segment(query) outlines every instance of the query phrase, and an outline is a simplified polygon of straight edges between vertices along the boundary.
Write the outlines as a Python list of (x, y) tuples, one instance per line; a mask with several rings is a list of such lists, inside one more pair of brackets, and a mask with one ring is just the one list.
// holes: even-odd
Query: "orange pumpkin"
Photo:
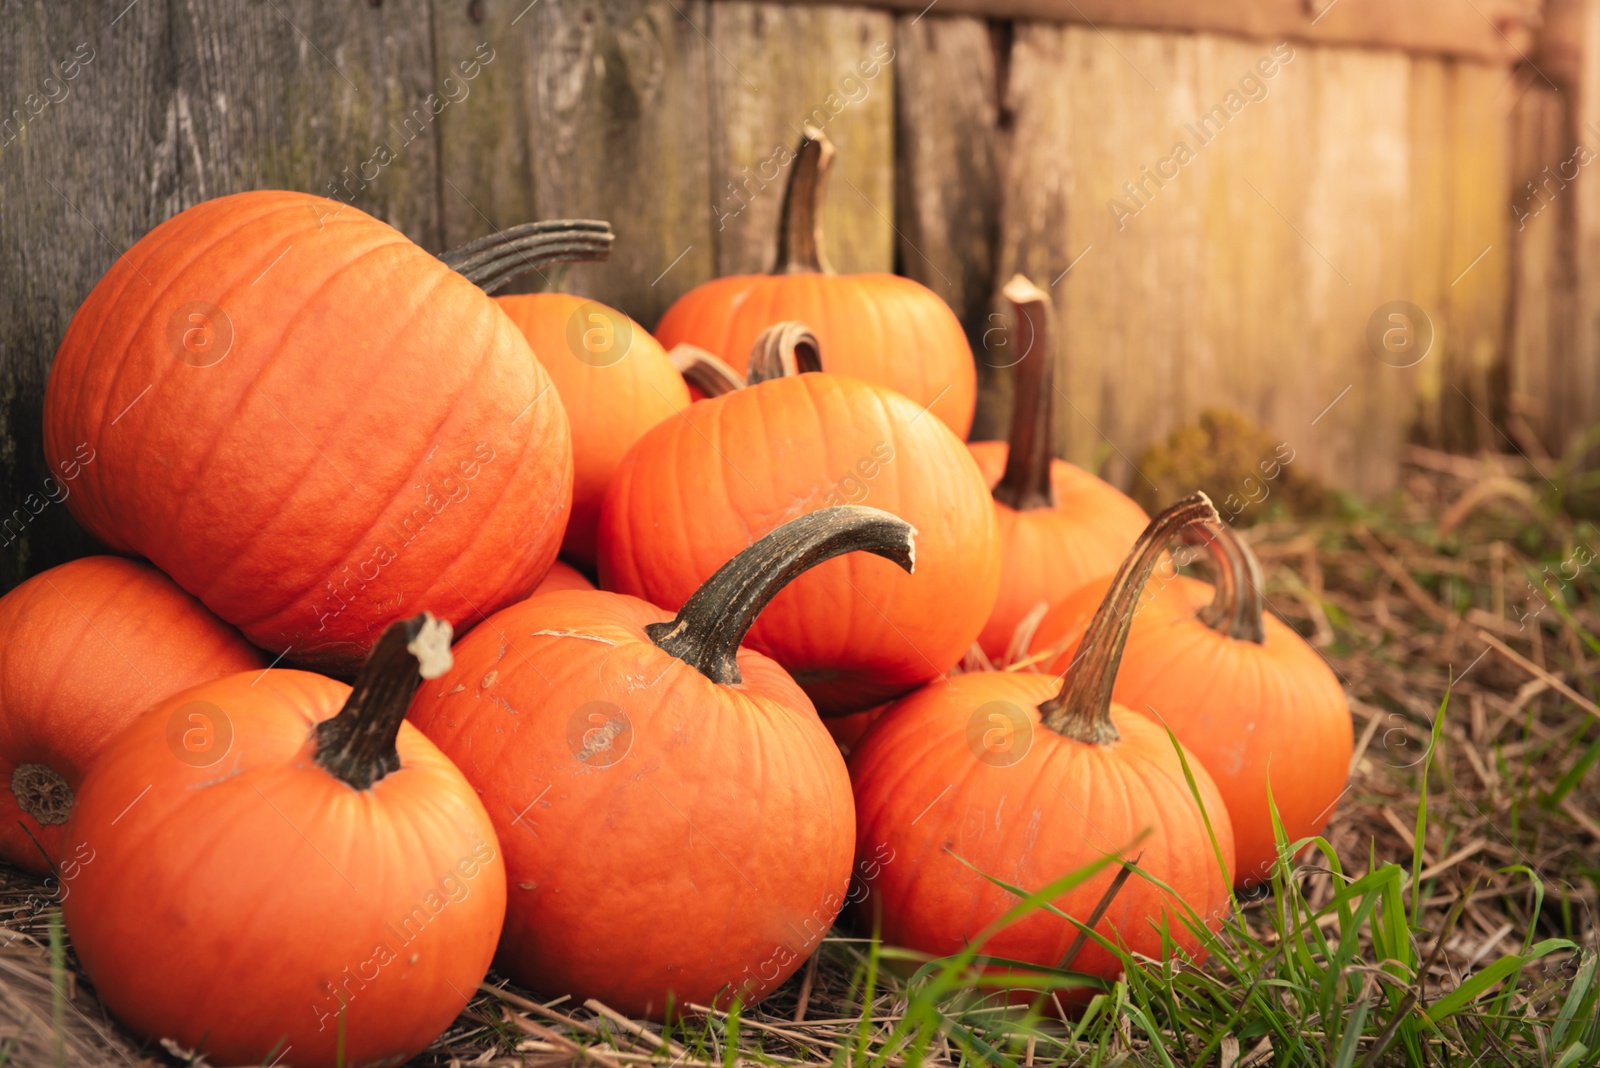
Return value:
[(523, 333), (558, 392), (570, 423), (575, 471), (572, 512), (561, 547), (562, 555), (591, 570), (595, 563), (595, 537), (603, 495), (624, 454), (645, 431), (688, 405), (691, 397), (683, 379), (655, 338), (626, 316), (600, 303), (561, 292), (498, 297), (496, 301)]
[[(162, 702), (128, 728), (86, 778), (69, 829), (83, 857), (67, 890), (63, 913), (75, 950), (103, 1003), (125, 1024), (148, 1039), (169, 1038), (219, 1064), (399, 1064), (427, 1047), (458, 1014), (485, 974), (504, 919), (506, 877), (494, 830), (472, 787), (421, 733), (403, 721), (422, 664), (429, 675), (448, 663), (449, 626), (419, 615), (386, 631), (354, 688), (311, 673), (280, 669), (233, 675), (186, 690)], [(183, 746), (185, 734), (200, 734), (207, 746)]]
[[(1268, 802), (1268, 783), (1289, 841), (1316, 834), (1326, 825), (1346, 785), (1353, 744), (1351, 715), (1341, 683), (1320, 656), (1290, 628), (1264, 611), (1261, 572), (1252, 552), (1225, 524), (1214, 524), (1201, 539), (1210, 551), (1219, 579), (1216, 586), (1174, 574), (1135, 617), (1114, 692), (1119, 703), (1158, 715), (1211, 772), (1232, 816), (1238, 854), (1237, 880), (1245, 886), (1269, 877), (1278, 852)], [(1086, 586), (1048, 613), (1033, 636), (1033, 651), (1049, 655), (1044, 666), (1053, 671), (1066, 668), (1079, 648), (1086, 622), (1111, 581), (1103, 578)]]
[(742, 371), (753, 342), (762, 331), (780, 321), (797, 320), (807, 323), (819, 337), (833, 372), (864, 379), (901, 392), (939, 418), (962, 440), (970, 430), (976, 399), (976, 373), (971, 350), (958, 318), (934, 292), (910, 279), (886, 273), (835, 275), (824, 253), (821, 219), (822, 192), (834, 149), (820, 131), (807, 126), (790, 167), (779, 232), (776, 264), (770, 274), (729, 276), (712, 280), (689, 291), (670, 307), (656, 326), (656, 336), (668, 350), (686, 342), (707, 350)]
[(1066, 461), (1052, 458), (1053, 357), (1048, 295), (1019, 274), (1003, 290), (1015, 310), (1017, 325), (1014, 340), (1018, 357), (1010, 442), (981, 442), (968, 444), (991, 489), (1001, 538), (1001, 582), (994, 609), (978, 640), (987, 657), (998, 663), (1015, 659), (1026, 645), (1026, 634), (1018, 630), (1041, 605), (1054, 605), (1089, 580), (1115, 570), (1149, 520), (1135, 501), (1099, 478)]
[(873, 509), (843, 507), (807, 514), (762, 537), (716, 572), (674, 616), (643, 601), (611, 593), (568, 591), (540, 595), (495, 615), (455, 647), (455, 668), (417, 695), (410, 716), (476, 784), (504, 842), (510, 886), (508, 916), (496, 968), (517, 981), (545, 993), (597, 998), (625, 1013), (663, 1018), (676, 1006), (759, 1001), (804, 962), (830, 927), (848, 892), (855, 829), (845, 764), (804, 694), (776, 663), (740, 644), (755, 617), (785, 583), (830, 557), (857, 550), (885, 557), (889, 566), (911, 570), (913, 532), (905, 522)]
[(564, 590), (592, 590), (596, 588), (592, 582), (582, 572), (558, 560), (551, 568), (535, 590), (535, 594)]
[(176, 691), (229, 674), (264, 667), (260, 653), (157, 570), (145, 564), (117, 557), (101, 556), (75, 560), (31, 577), (0, 599), (0, 733), (0, 778), (10, 789), (0, 791), (0, 857), (27, 870), (46, 875), (65, 857), (65, 824), (84, 776), (105, 748), (137, 714)]
[(52, 367), (44, 404), (45, 453), (54, 468), (86, 445), (96, 458), (83, 465), (67, 507), (92, 535), (115, 550), (146, 557), (254, 642), (287, 660), (337, 673), (353, 673), (386, 624), (424, 603), (465, 627), (531, 591), (555, 557), (571, 504), (572, 463), (566, 416), (520, 332), (476, 284), (496, 285), (517, 267), (571, 257), (594, 234), (537, 226), (478, 241), (445, 264), (387, 225), (347, 205), (299, 193), (259, 190), (206, 201), (163, 223), (116, 260), (73, 317)]
[(675, 610), (727, 559), (791, 518), (828, 506), (863, 502), (902, 517), (919, 531), (917, 574), (907, 582), (884, 561), (855, 557), (827, 563), (783, 591), (750, 632), (750, 644), (788, 668), (824, 715), (845, 714), (878, 705), (938, 676), (959, 661), (989, 615), (999, 574), (994, 515), (976, 463), (948, 428), (901, 394), (855, 378), (827, 373), (783, 374), (814, 363), (815, 339), (781, 323), (767, 338), (779, 342), (756, 358), (749, 386), (692, 405), (679, 417), (658, 425), (633, 447), (616, 474), (601, 512), (599, 585)]
[[(857, 857), (893, 858), (879, 865), (861, 905), (865, 918), (880, 923), (884, 941), (937, 955), (955, 954), (1018, 901), (984, 875), (1033, 891), (1107, 856), (1137, 861), (1140, 869), (1169, 886), (1178, 899), (1136, 874), (1126, 882), (1094, 928), (1105, 938), (1151, 957), (1163, 956), (1161, 926), (1184, 953), (1204, 957), (1200, 936), (1185, 923), (1191, 911), (1214, 929), (1228, 904), (1234, 844), (1223, 799), (1197, 759), (1187, 758), (1205, 812), (1197, 805), (1169, 735), (1153, 720), (1112, 702), (1111, 689), (1136, 600), (1167, 540), (1182, 527), (1216, 516), (1210, 502), (1197, 494), (1157, 516), (1142, 535), (1090, 625), (1083, 655), (1059, 687), (1051, 676), (1017, 672), (973, 672), (932, 683), (891, 707), (862, 740), (849, 762), (857, 806)], [(1070, 921), (1041, 909), (1002, 929), (983, 945), (984, 953), (1030, 964), (1059, 967), (1079, 931)], [(1062, 912), (1087, 923), (1114, 877), (1115, 864), (1052, 902)], [(1120, 959), (1091, 940), (1071, 964), (1074, 971), (1111, 979), (1122, 967)]]

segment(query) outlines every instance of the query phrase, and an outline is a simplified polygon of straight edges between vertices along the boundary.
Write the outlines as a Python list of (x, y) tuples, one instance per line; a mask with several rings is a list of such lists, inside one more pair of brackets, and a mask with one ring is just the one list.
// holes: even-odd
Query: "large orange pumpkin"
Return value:
[[(1216, 515), (1209, 501), (1197, 495), (1158, 515), (1140, 539), (1091, 623), (1085, 653), (1060, 686), (1052, 676), (1015, 672), (974, 672), (935, 682), (891, 707), (860, 742), (850, 762), (858, 813), (857, 857), (890, 857), (867, 882), (869, 892), (860, 907), (867, 922), (879, 922), (884, 941), (938, 955), (956, 953), (1018, 902), (985, 874), (1032, 892), (1105, 857), (1137, 861), (1141, 870), (1170, 887), (1178, 900), (1137, 874), (1126, 882), (1096, 926), (1099, 935), (1150, 957), (1163, 956), (1162, 926), (1184, 953), (1203, 958), (1202, 938), (1184, 922), (1193, 914), (1215, 929), (1228, 904), (1233, 845), (1226, 807), (1200, 762), (1188, 756), (1203, 815), (1169, 736), (1154, 720), (1112, 702), (1111, 688), (1135, 603), (1168, 538), (1185, 526)], [(1059, 966), (1079, 931), (1070, 921), (1041, 909), (1002, 929), (982, 947), (984, 953), (1036, 965)], [(1087, 923), (1114, 877), (1116, 864), (1053, 901), (1060, 911)], [(1075, 971), (1112, 979), (1123, 968), (1119, 958), (1091, 940), (1071, 964)]]
[(84, 464), (67, 506), (90, 533), (114, 550), (145, 556), (257, 644), (291, 661), (338, 673), (354, 672), (386, 624), (424, 605), (465, 626), (530, 592), (555, 557), (570, 506), (572, 466), (566, 416), (517, 328), (476, 283), (494, 286), (518, 266), (576, 255), (567, 231), (536, 228), (470, 245), (457, 272), (391, 227), (349, 206), (301, 193), (256, 191), (209, 200), (163, 223), (119, 257), (74, 315), (50, 373), (44, 410), (45, 452), (53, 466), (87, 443), (96, 459)]
[(1001, 540), (1002, 577), (994, 609), (978, 640), (986, 655), (998, 663), (1020, 653), (1018, 627), (1042, 605), (1054, 605), (1089, 580), (1115, 570), (1149, 520), (1135, 501), (1082, 468), (1052, 457), (1053, 364), (1048, 295), (1018, 274), (1002, 290), (1015, 310), (1017, 324), (1014, 342), (1018, 357), (1010, 442), (971, 442), (969, 446), (992, 491)]
[(410, 716), (478, 787), (506, 850), (509, 908), (497, 968), (543, 993), (597, 998), (623, 1012), (660, 1018), (688, 1004), (755, 1003), (780, 984), (817, 948), (848, 894), (854, 827), (848, 777), (840, 755), (804, 694), (776, 663), (740, 644), (756, 615), (782, 586), (821, 561), (856, 549), (887, 558), (885, 566), (912, 569), (912, 532), (907, 523), (874, 509), (843, 507), (805, 514), (760, 539), (716, 572), (674, 616), (643, 601), (602, 591), (541, 594), (495, 615), (455, 647), (455, 668), (417, 694)]
[(591, 570), (595, 563), (595, 539), (604, 492), (627, 450), (645, 431), (688, 405), (691, 399), (683, 378), (654, 338), (625, 315), (597, 302), (564, 293), (542, 293), (495, 298), (527, 338), (533, 352), (553, 381), (571, 425), (575, 472), (572, 512), (562, 544), (562, 555)]
[[(601, 588), (630, 594), (676, 610), (724, 561), (795, 516), (833, 505), (862, 502), (900, 516), (919, 530), (917, 574), (908, 582), (887, 563), (857, 555), (825, 564), (784, 590), (751, 630), (750, 644), (788, 668), (825, 716), (859, 711), (898, 696), (941, 674), (961, 659), (989, 615), (999, 574), (995, 521), (977, 465), (949, 429), (899, 393), (857, 379), (829, 373), (807, 373), (768, 379), (692, 405), (679, 417), (658, 425), (634, 446), (617, 472), (602, 509), (599, 570)], [(764, 354), (753, 379), (797, 366), (792, 352)], [(811, 344), (803, 331), (774, 329), (789, 348)]]
[(945, 422), (963, 440), (970, 429), (976, 400), (976, 374), (971, 350), (958, 318), (934, 292), (910, 279), (886, 273), (835, 275), (825, 257), (821, 219), (822, 191), (834, 149), (821, 132), (808, 126), (789, 165), (775, 267), (770, 274), (729, 276), (712, 280), (689, 291), (670, 307), (656, 326), (656, 336), (668, 350), (686, 342), (707, 350), (742, 371), (753, 342), (762, 331), (780, 321), (802, 320), (817, 333), (833, 372), (866, 379), (901, 392)]
[[(109, 1011), (142, 1036), (171, 1039), (219, 1064), (399, 1064), (427, 1047), (463, 1008), (490, 964), (505, 910), (504, 866), (493, 828), (472, 787), (432, 743), (402, 719), (423, 670), (432, 675), (448, 663), (449, 626), (419, 615), (386, 631), (354, 688), (311, 673), (280, 669), (233, 675), (180, 692), (141, 717), (113, 744), (85, 780), (69, 830), (87, 850), (63, 904), (66, 925), (83, 966)], [(185, 735), (199, 735), (205, 746), (183, 745)]]
[[(1250, 549), (1224, 524), (1214, 524), (1203, 536), (1218, 574), (1217, 586), (1176, 574), (1150, 598), (1134, 620), (1114, 693), (1120, 704), (1157, 715), (1209, 769), (1232, 815), (1238, 854), (1237, 881), (1243, 886), (1268, 878), (1278, 853), (1268, 800), (1268, 783), (1289, 841), (1318, 833), (1325, 826), (1345, 788), (1353, 744), (1351, 716), (1342, 685), (1321, 657), (1290, 628), (1264, 610), (1260, 569)], [(1073, 661), (1089, 619), (1111, 580), (1104, 576), (1069, 597), (1044, 617), (1033, 638), (1033, 652), (1050, 655), (1042, 666), (1060, 671)]]
[(68, 855), (65, 824), (84, 776), (106, 746), (141, 712), (172, 693), (221, 676), (263, 667), (261, 653), (153, 567), (118, 557), (98, 556), (75, 560), (31, 577), (0, 599), (0, 778), (10, 789), (0, 789), (0, 857), (32, 872), (46, 874)]

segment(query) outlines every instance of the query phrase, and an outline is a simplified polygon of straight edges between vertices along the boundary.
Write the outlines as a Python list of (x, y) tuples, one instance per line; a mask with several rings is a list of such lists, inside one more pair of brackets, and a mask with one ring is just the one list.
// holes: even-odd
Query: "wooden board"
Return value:
[(798, 143), (804, 124), (818, 125), (838, 149), (824, 202), (828, 257), (838, 272), (890, 271), (894, 263), (894, 28), (888, 13), (838, 5), (800, 6), (721, 0), (712, 7), (710, 38), (712, 227), (717, 275), (770, 270), (775, 253), (777, 219), (788, 171), (784, 164)]
[(649, 327), (681, 292), (711, 276), (714, 250), (706, 191), (710, 186), (708, 72), (708, 8), (704, 0), (579, 0), (573, 3), (539, 3), (526, 16), (537, 51), (533, 58), (536, 102), (530, 142), (538, 216), (609, 218), (618, 235), (608, 264), (572, 267), (560, 287), (614, 304)]
[[(72, 486), (52, 479), (42, 453), (42, 403), (48, 368), (68, 322), (81, 299), (124, 249), (182, 202), (172, 138), (165, 153), (155, 147), (167, 139), (168, 116), (176, 129), (177, 110), (171, 86), (171, 58), (165, 44), (168, 10), (164, 0), (148, 0), (110, 25), (111, 14), (87, 23), (80, 12), (63, 5), (37, 5), (7, 16), (7, 31), (0, 35), (0, 60), (7, 122), (0, 135), (0, 337), (0, 509), (0, 580), (8, 588), (28, 574), (85, 552), (91, 544), (71, 520), (63, 503)], [(63, 62), (75, 76), (63, 78)]]
[(1477, 0), (1467, 5), (1454, 0), (1212, 0), (1203, 4), (1185, 0), (855, 0), (867, 6), (1006, 19), (1084, 24), (1098, 31), (1114, 28), (1175, 32), (1209, 32), (1271, 42), (1287, 40), (1329, 45), (1351, 45), (1421, 54), (1453, 55), (1509, 65), (1533, 52), (1544, 0)]
[(1007, 380), (997, 369), (1009, 362), (997, 342), (1004, 337), (991, 297), (997, 288), (994, 255), (998, 233), (1001, 135), (999, 113), (996, 35), (983, 20), (960, 17), (902, 15), (895, 22), (895, 68), (896, 218), (898, 270), (940, 294), (962, 320), (974, 349), (979, 376), (980, 406), (972, 434), (975, 440), (1001, 435), (1006, 408), (1002, 389)]

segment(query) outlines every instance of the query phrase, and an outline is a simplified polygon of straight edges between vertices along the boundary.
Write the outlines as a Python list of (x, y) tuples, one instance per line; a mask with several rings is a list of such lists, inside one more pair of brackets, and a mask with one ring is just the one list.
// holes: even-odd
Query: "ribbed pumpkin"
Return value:
[(29, 871), (44, 875), (69, 852), (65, 825), (82, 780), (104, 749), (139, 713), (173, 693), (222, 676), (263, 667), (261, 653), (153, 567), (118, 557), (98, 556), (72, 561), (29, 578), (0, 599), (0, 779), (10, 788), (0, 790), (0, 857)]
[(974, 442), (968, 445), (992, 491), (1001, 540), (1001, 580), (995, 607), (978, 640), (986, 655), (998, 663), (1020, 654), (1026, 642), (1013, 649), (1019, 626), (1041, 604), (1052, 606), (1090, 580), (1115, 570), (1149, 520), (1134, 501), (1104, 481), (1066, 461), (1052, 458), (1052, 420), (1055, 358), (1049, 322), (1049, 296), (1024, 277), (1017, 274), (1002, 291), (1015, 311), (1014, 347), (1018, 354), (1010, 442)]
[(960, 660), (988, 617), (1000, 573), (994, 516), (977, 465), (949, 429), (899, 393), (858, 379), (829, 373), (791, 373), (815, 363), (817, 342), (801, 328), (781, 323), (762, 335), (770, 343), (751, 370), (752, 385), (695, 404), (639, 439), (617, 472), (601, 513), (599, 585), (675, 610), (727, 559), (791, 518), (833, 505), (862, 502), (899, 516), (919, 530), (917, 573), (908, 581), (884, 561), (857, 556), (827, 563), (785, 589), (755, 624), (749, 642), (789, 670), (825, 716), (869, 709), (936, 677)]
[[(90, 847), (63, 906), (71, 942), (103, 1003), (125, 1024), (148, 1039), (170, 1038), (215, 1064), (399, 1064), (427, 1047), (458, 1014), (487, 971), (505, 914), (505, 874), (495, 832), (473, 789), (426, 738), (403, 720), (423, 662), (430, 675), (448, 663), (449, 626), (418, 616), (386, 631), (354, 688), (312, 673), (280, 669), (233, 675), (178, 693), (142, 716), (114, 743), (87, 777), (70, 825), (73, 839)], [(199, 750), (178, 743), (182, 731), (202, 731), (210, 745)]]
[(970, 429), (976, 400), (976, 374), (971, 349), (958, 318), (932, 290), (910, 279), (886, 273), (834, 274), (824, 252), (821, 206), (824, 184), (834, 149), (820, 131), (807, 126), (791, 162), (781, 217), (775, 265), (770, 274), (728, 276), (701, 284), (679, 298), (656, 325), (656, 336), (668, 350), (686, 342), (707, 350), (742, 371), (753, 342), (762, 331), (780, 321), (799, 320), (809, 325), (820, 339), (832, 372), (865, 379), (901, 392), (945, 422), (963, 440)]
[(254, 642), (287, 660), (337, 673), (353, 673), (386, 624), (424, 604), (464, 627), (528, 593), (554, 560), (570, 506), (572, 466), (566, 416), (520, 332), (474, 282), (493, 286), (516, 266), (570, 257), (590, 233), (532, 227), (473, 244), (449, 267), (391, 227), (349, 206), (299, 193), (259, 190), (206, 201), (163, 223), (119, 257), (79, 308), (56, 355), (44, 401), (45, 452), (53, 466), (87, 442), (97, 458), (83, 467), (67, 506), (89, 532), (112, 549), (146, 557)]
[[(1289, 841), (1318, 833), (1327, 823), (1346, 784), (1353, 744), (1351, 716), (1343, 688), (1323, 659), (1290, 628), (1264, 610), (1260, 567), (1250, 549), (1224, 524), (1214, 524), (1202, 536), (1217, 570), (1217, 586), (1176, 574), (1150, 598), (1134, 620), (1114, 692), (1118, 703), (1157, 714), (1210, 771), (1232, 815), (1238, 854), (1237, 881), (1244, 886), (1267, 878), (1278, 855), (1268, 802), (1268, 784)], [(1032, 639), (1034, 653), (1059, 651), (1040, 667), (1060, 671), (1073, 661), (1089, 619), (1111, 580), (1105, 577), (1084, 587), (1047, 614)]]
[[(956, 953), (1018, 901), (984, 874), (1033, 892), (1108, 855), (1131, 861), (1172, 888), (1182, 903), (1136, 873), (1125, 883), (1095, 928), (1100, 935), (1149, 957), (1162, 956), (1161, 925), (1184, 952), (1203, 957), (1201, 941), (1184, 923), (1188, 908), (1214, 927), (1228, 904), (1233, 845), (1226, 807), (1203, 767), (1191, 755), (1187, 760), (1216, 838), (1216, 849), (1168, 734), (1154, 720), (1111, 702), (1112, 683), (1139, 592), (1173, 532), (1216, 514), (1209, 501), (1197, 495), (1158, 515), (1135, 547), (1091, 624), (1086, 653), (1060, 686), (1052, 676), (1017, 672), (973, 672), (937, 681), (892, 706), (860, 743), (849, 762), (857, 806), (857, 857), (894, 856), (877, 871), (861, 907), (865, 923), (878, 923), (885, 942), (939, 955)], [(1079, 931), (1072, 923), (1041, 909), (1003, 929), (982, 946), (984, 953), (1037, 965), (1059, 966)], [(1116, 874), (1116, 864), (1052, 902), (1067, 915), (1087, 922)], [(1070, 964), (1075, 971), (1111, 979), (1122, 969), (1117, 957), (1090, 941)]]
[(570, 424), (575, 472), (572, 511), (561, 547), (562, 555), (586, 568), (594, 568), (596, 531), (605, 490), (624, 454), (645, 431), (690, 404), (690, 391), (655, 338), (621, 312), (585, 298), (561, 292), (497, 297), (497, 302), (518, 326), (556, 387)]
[(739, 644), (755, 617), (782, 586), (825, 559), (857, 550), (885, 557), (885, 567), (912, 569), (912, 531), (905, 522), (873, 509), (843, 507), (807, 514), (761, 538), (714, 574), (674, 617), (644, 601), (603, 591), (541, 594), (495, 615), (455, 647), (455, 668), (417, 694), (410, 716), (475, 783), (502, 836), (510, 884), (507, 922), (496, 968), (542, 993), (594, 997), (623, 1012), (660, 1018), (689, 1004), (755, 1003), (780, 984), (816, 949), (848, 894), (855, 825), (844, 763), (805, 695), (776, 663)]

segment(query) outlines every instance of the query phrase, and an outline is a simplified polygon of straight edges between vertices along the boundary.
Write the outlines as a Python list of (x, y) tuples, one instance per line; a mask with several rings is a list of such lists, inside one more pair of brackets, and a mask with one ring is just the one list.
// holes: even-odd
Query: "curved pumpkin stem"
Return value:
[(832, 144), (820, 130), (807, 124), (794, 158), (781, 210), (776, 259), (772, 274), (834, 273), (825, 256), (822, 224), (822, 205), (827, 174), (835, 153)]
[(412, 698), (422, 679), (438, 677), (451, 667), (451, 624), (425, 613), (394, 623), (385, 630), (356, 679), (347, 701), (335, 717), (318, 723), (313, 730), (315, 763), (357, 790), (364, 790), (401, 766), (395, 743)]
[(744, 377), (727, 363), (709, 351), (685, 342), (677, 344), (667, 354), (674, 367), (686, 382), (709, 398), (719, 396), (745, 387), (747, 383)]
[(1013, 410), (1006, 469), (991, 493), (994, 499), (1017, 510), (1048, 508), (1055, 504), (1051, 475), (1051, 429), (1054, 362), (1049, 331), (1049, 296), (1024, 276), (1017, 273), (1001, 291), (1013, 307), (1016, 323), (1011, 341), (1024, 350), (1016, 365)]
[(1120, 567), (1098, 610), (1086, 629), (1080, 645), (1080, 651), (1058, 695), (1038, 705), (1044, 725), (1065, 736), (1089, 744), (1107, 745), (1120, 737), (1110, 717), (1113, 686), (1142, 591), (1168, 544), (1185, 530), (1201, 523), (1220, 521), (1215, 508), (1205, 493), (1194, 493), (1161, 512), (1152, 519)]
[(1200, 620), (1213, 629), (1231, 638), (1261, 644), (1265, 643), (1263, 577), (1259, 562), (1251, 550), (1226, 523), (1219, 522), (1206, 525), (1197, 541), (1204, 542), (1218, 574), (1213, 600), (1199, 614)]
[(439, 255), (440, 260), (490, 294), (523, 274), (557, 264), (571, 262), (596, 262), (608, 259), (614, 236), (609, 222), (601, 220), (550, 220), (525, 224), (491, 234)]
[(645, 631), (657, 647), (694, 667), (713, 682), (732, 686), (743, 681), (735, 657), (755, 618), (777, 593), (807, 570), (844, 553), (862, 550), (892, 561), (910, 574), (914, 569), (914, 528), (902, 519), (880, 510), (858, 506), (840, 506), (809, 513), (772, 530), (724, 565), (694, 592), (673, 620), (649, 624)]
[(772, 379), (822, 371), (820, 344), (816, 336), (806, 324), (796, 319), (777, 323), (763, 331), (754, 342), (748, 359), (746, 374), (748, 384), (753, 385)]

